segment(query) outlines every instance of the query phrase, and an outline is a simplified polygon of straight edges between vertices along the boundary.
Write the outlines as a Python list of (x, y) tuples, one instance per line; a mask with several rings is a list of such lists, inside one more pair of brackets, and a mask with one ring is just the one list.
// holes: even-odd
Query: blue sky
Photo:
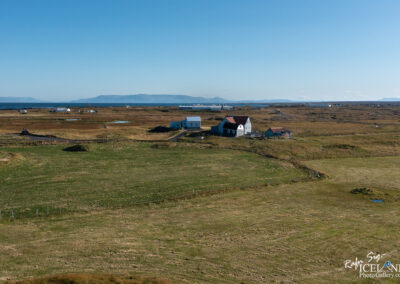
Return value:
[(0, 96), (30, 96), (46, 100), (61, 101), (107, 94), (166, 93), (211, 97), (218, 96), (230, 99), (363, 100), (400, 96), (400, 0), (214, 0), (143, 0), (139, 1), (95, 0), (0, 0)]

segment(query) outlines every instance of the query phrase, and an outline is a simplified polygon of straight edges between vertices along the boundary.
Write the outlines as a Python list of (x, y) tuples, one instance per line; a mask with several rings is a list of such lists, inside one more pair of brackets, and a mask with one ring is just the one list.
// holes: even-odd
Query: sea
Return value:
[(32, 109), (30, 108), (48, 108), (63, 107), (67, 107), (71, 108), (74, 107), (94, 107), (92, 108), (100, 107), (98, 108), (107, 107), (118, 107), (133, 106), (131, 107), (138, 106), (177, 106), (181, 104), (167, 103), (111, 103), (89, 103), (91, 104), (85, 103), (0, 103), (0, 109), (3, 110)]
[[(66, 107), (70, 108), (77, 107), (77, 108), (90, 107), (96, 108), (111, 107), (123, 107), (127, 106), (136, 107), (147, 107), (168, 106), (191, 105), (196, 105), (191, 103), (88, 103), (41, 103), (0, 103), (0, 110), (16, 110), (21, 109), (44, 108)], [(267, 103), (230, 103), (227, 105), (234, 106), (245, 106), (260, 107), (265, 106), (263, 107), (270, 105)], [(200, 105), (216, 105), (211, 103), (203, 103)]]
[[(89, 103), (51, 103), (4, 103), (0, 102), (0, 110), (16, 110), (20, 109), (43, 108), (66, 107), (72, 108), (73, 107), (91, 107), (95, 108), (112, 107), (138, 106), (139, 107), (143, 106), (144, 107), (169, 106), (190, 105), (194, 105), (191, 103)], [(248, 103), (242, 102), (240, 103), (228, 103), (228, 105), (233, 106), (245, 106), (258, 107), (275, 106), (273, 107), (281, 106), (285, 106), (307, 105), (315, 107), (327, 107), (329, 103), (327, 102), (282, 102), (260, 103), (250, 102)], [(374, 106), (381, 105), (400, 105), (400, 101), (346, 101), (341, 102), (332, 102), (335, 106), (346, 105), (370, 105)], [(203, 103), (200, 105), (216, 105), (211, 103)]]

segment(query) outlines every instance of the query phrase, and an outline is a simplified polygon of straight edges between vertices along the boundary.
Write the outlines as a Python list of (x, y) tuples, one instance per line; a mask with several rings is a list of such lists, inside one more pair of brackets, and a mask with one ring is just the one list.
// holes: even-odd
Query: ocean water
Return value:
[(129, 123), (129, 121), (113, 121), (108, 123), (117, 124), (122, 124)]
[(90, 103), (89, 105), (86, 103), (0, 103), (0, 109), (7, 110), (5, 109), (14, 110), (20, 109), (39, 108), (43, 108), (66, 107), (88, 107), (90, 104), (90, 107), (115, 107), (128, 106), (126, 105), (133, 106), (177, 106), (181, 104), (159, 103), (144, 103), (140, 104), (126, 103)]

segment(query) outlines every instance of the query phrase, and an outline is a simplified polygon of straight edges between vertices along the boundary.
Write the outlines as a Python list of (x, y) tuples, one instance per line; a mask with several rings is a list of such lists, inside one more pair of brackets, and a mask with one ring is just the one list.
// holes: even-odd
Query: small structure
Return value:
[(212, 126), (211, 129), (211, 133), (222, 136), (233, 137), (237, 137), (245, 135), (249, 133), (251, 133), (252, 127), (251, 121), (249, 116), (227, 116), (216, 126)]
[(225, 104), (219, 105), (208, 105), (194, 104), (192, 105), (181, 105), (179, 106), (179, 110), (205, 110), (214, 111), (229, 110), (233, 109), (233, 106), (223, 105)]
[(184, 119), (186, 120), (176, 121), (171, 121), (170, 124), (170, 128), (177, 129), (185, 128), (186, 129), (200, 129), (201, 127), (201, 117), (197, 116), (189, 116)]
[(62, 107), (55, 107), (57, 108), (53, 108), (49, 111), (51, 112), (55, 112), (68, 113), (71, 111), (70, 108)]
[(274, 128), (269, 128), (265, 133), (265, 137), (268, 138), (290, 138), (292, 134), (291, 131), (288, 130), (283, 128), (284, 127), (272, 127)]
[(19, 109), (19, 113), (22, 114), (27, 114), (28, 113), (27, 109)]
[(323, 108), (328, 108), (332, 107), (332, 105), (327, 103), (308, 103), (307, 105), (308, 107)]
[(176, 129), (180, 129), (183, 128), (183, 122), (184, 120), (180, 121), (170, 121), (170, 128)]

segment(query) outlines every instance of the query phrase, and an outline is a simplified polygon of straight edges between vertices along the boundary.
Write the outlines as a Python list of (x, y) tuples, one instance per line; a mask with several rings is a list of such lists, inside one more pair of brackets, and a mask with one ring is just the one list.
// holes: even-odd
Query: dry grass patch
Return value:
[(344, 259), (364, 256), (371, 250), (388, 253), (393, 264), (400, 261), (400, 254), (393, 248), (400, 245), (395, 228), (399, 226), (400, 218), (392, 218), (400, 213), (395, 203), (382, 205), (363, 200), (352, 194), (342, 194), (343, 186), (325, 182), (308, 182), (253, 190), (230, 192), (223, 194), (177, 202), (169, 202), (149, 207), (99, 211), (91, 214), (77, 214), (47, 219), (37, 219), (0, 225), (0, 261), (2, 274), (12, 279), (78, 271), (89, 273), (143, 273), (147, 275), (161, 275), (170, 280), (188, 283), (256, 283), (279, 282), (323, 283), (361, 282), (356, 271), (343, 270)]

